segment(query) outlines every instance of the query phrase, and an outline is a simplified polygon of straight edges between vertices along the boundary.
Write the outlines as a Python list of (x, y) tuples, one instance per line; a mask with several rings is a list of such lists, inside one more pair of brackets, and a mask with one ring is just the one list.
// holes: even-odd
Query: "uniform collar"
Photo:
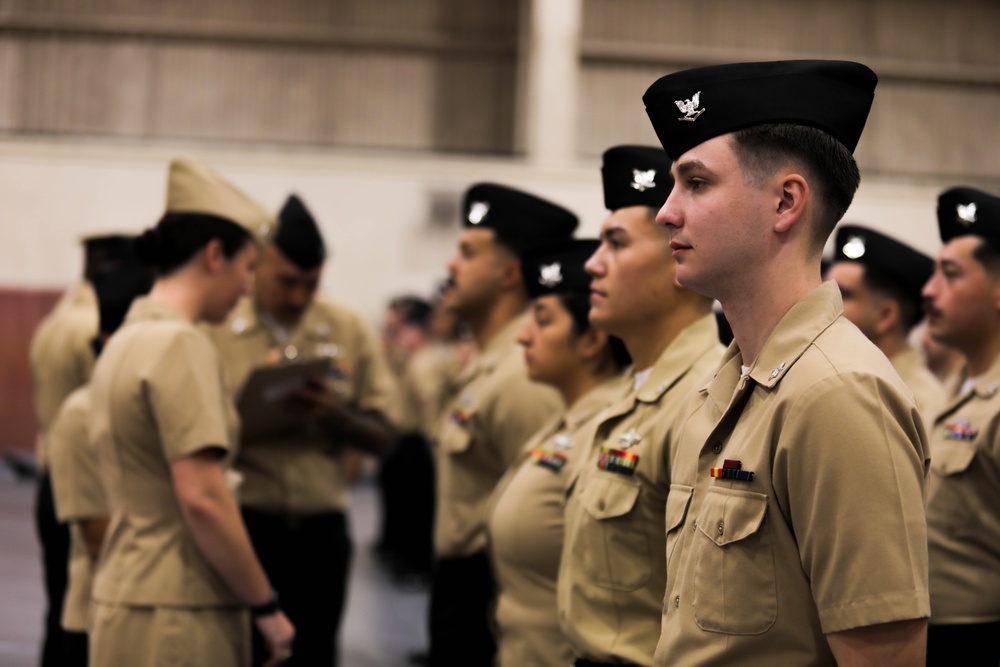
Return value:
[(907, 371), (924, 366), (923, 360), (919, 352), (912, 347), (908, 346), (895, 354), (889, 361), (901, 376)]
[[(779, 322), (770, 335), (749, 371), (749, 376), (758, 384), (771, 388), (777, 384), (805, 351), (843, 312), (843, 304), (839, 288), (835, 282), (829, 281), (817, 287), (795, 303)], [(729, 349), (739, 350), (734, 345)]]
[[(652, 403), (659, 401), (663, 394), (688, 372), (694, 363), (706, 352), (718, 345), (718, 330), (715, 316), (710, 314), (698, 319), (681, 331), (662, 353), (654, 365), (650, 374), (637, 392), (636, 397), (639, 402)], [(630, 382), (635, 377), (633, 373), (628, 378)]]
[[(231, 332), (237, 336), (251, 336), (263, 331), (270, 335), (270, 331), (263, 323), (251, 296), (244, 296), (240, 300), (227, 321)], [(331, 333), (329, 324), (319, 316), (313, 302), (306, 309), (298, 323), (288, 328), (289, 341), (304, 332), (326, 338)]]
[(485, 371), (492, 371), (502, 358), (513, 349), (518, 347), (516, 339), (517, 333), (531, 315), (526, 312), (512, 319), (499, 330), (484, 347), (479, 356), (477, 366)]
[(631, 380), (631, 374), (620, 374), (594, 387), (567, 410), (563, 420), (569, 430), (575, 432), (580, 426), (602, 410), (609, 406), (616, 400), (623, 396), (628, 386), (627, 382)]
[(165, 321), (189, 321), (182, 313), (171, 306), (160, 301), (155, 300), (147, 296), (143, 296), (134, 300), (127, 314), (125, 322), (127, 324), (132, 322), (158, 320)]
[[(982, 399), (988, 399), (993, 397), (1000, 389), (1000, 354), (993, 361), (988, 370), (981, 376), (978, 379), (968, 395), (974, 395)], [(964, 367), (961, 373), (961, 380), (958, 386), (961, 387), (961, 385), (968, 376), (968, 368)]]

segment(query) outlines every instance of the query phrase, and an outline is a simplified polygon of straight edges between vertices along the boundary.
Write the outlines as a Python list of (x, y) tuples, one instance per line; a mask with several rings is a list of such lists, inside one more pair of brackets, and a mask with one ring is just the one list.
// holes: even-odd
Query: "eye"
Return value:
[(692, 178), (687, 181), (688, 189), (692, 191), (696, 191), (701, 189), (708, 184), (707, 182), (699, 178)]

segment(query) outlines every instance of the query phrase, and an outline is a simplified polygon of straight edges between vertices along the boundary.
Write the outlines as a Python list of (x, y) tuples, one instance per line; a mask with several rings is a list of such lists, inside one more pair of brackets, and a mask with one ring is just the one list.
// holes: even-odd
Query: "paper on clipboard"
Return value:
[(302, 362), (258, 368), (251, 372), (237, 398), (236, 405), (241, 421), (241, 440), (248, 441), (277, 436), (302, 428), (305, 417), (288, 411), (285, 401), (293, 391), (305, 386), (307, 378), (311, 376), (326, 376), (330, 368), (330, 359), (326, 357)]

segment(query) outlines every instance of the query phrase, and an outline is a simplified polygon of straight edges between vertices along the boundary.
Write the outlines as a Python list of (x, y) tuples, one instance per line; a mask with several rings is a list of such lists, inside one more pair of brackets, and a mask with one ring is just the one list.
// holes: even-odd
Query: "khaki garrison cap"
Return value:
[(170, 162), (168, 179), (166, 211), (170, 213), (203, 213), (227, 219), (247, 229), (258, 242), (262, 243), (275, 226), (275, 216), (230, 182), (202, 163), (190, 158), (176, 158)]

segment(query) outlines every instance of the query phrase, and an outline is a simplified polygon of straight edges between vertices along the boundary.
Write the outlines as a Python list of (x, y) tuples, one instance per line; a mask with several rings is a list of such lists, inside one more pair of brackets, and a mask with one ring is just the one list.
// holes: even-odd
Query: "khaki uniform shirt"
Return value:
[(1000, 620), (1000, 390), (1000, 356), (970, 390), (955, 396), (938, 416), (930, 435), (931, 467), (927, 490), (927, 515), (930, 557), (931, 622), (956, 624), (993, 622)]
[(509, 322), (468, 365), (458, 380), (459, 390), (442, 420), (436, 457), (436, 498), (434, 540), (435, 554), (438, 558), (472, 556), (486, 549), (486, 506), (495, 486), (529, 438), (554, 414), (563, 412), (561, 399), (556, 390), (529, 380), (522, 350), (515, 340), (517, 332), (526, 319), (525, 314)]
[[(356, 313), (341, 304), (315, 299), (285, 341), (280, 343), (261, 321), (251, 299), (247, 297), (240, 301), (225, 323), (208, 331), (219, 352), (229, 395), (235, 396), (253, 370), (266, 364), (266, 358), (277, 350), (285, 360), (307, 360), (325, 357), (331, 358), (330, 378), (339, 397), (353, 410), (387, 412), (396, 389), (377, 339)], [(242, 442), (235, 466), (244, 477), (240, 492), (240, 504), (257, 510), (306, 514), (342, 510), (347, 504), (347, 487), (341, 452), (348, 443), (332, 441), (324, 428), (304, 418), (300, 429), (279, 438)]]
[(563, 415), (555, 415), (531, 439), (497, 486), (491, 504), (488, 522), (490, 552), (498, 587), (496, 613), (499, 664), (503, 667), (536, 666), (566, 667), (573, 661), (573, 650), (559, 628), (556, 599), (556, 583), (563, 540), (565, 494), (577, 461), (590, 443), (573, 441), (585, 424), (625, 393), (626, 386), (620, 375), (596, 387), (583, 396)]
[[(922, 421), (911, 395), (882, 353), (842, 315), (842, 300), (836, 284), (829, 281), (802, 298), (782, 318), (745, 376), (741, 374), (741, 351), (731, 343), (715, 375), (688, 400), (678, 421), (666, 518), (667, 590), (655, 664), (731, 665), (737, 658), (740, 665), (834, 665), (824, 634), (928, 615), (926, 527), (923, 506), (926, 441)], [(738, 472), (753, 479), (732, 478)]]
[(91, 588), (96, 563), (88, 555), (79, 520), (105, 518), (110, 515), (100, 477), (95, 450), (88, 437), (87, 426), (90, 408), (89, 386), (76, 389), (65, 401), (48, 434), (48, 450), (50, 471), (57, 518), (61, 522), (71, 522), (70, 529), (71, 542), (68, 581), (62, 616), (63, 628), (84, 633), (88, 628)]
[(41, 431), (38, 444), (38, 462), (44, 467), (48, 461), (44, 435), (55, 419), (62, 403), (71, 392), (89, 381), (95, 360), (91, 344), (99, 329), (99, 316), (95, 292), (88, 282), (81, 282), (66, 292), (49, 315), (40, 323), (32, 339), (29, 355), (33, 378), (35, 409)]
[(210, 447), (222, 449), (230, 456), (239, 430), (235, 410), (225, 396), (217, 353), (204, 333), (170, 307), (144, 296), (133, 303), (125, 322), (100, 355), (91, 383), (91, 414), (87, 432), (95, 446), (111, 517), (93, 588), (93, 599), (108, 604), (192, 607), (239, 606), (237, 598), (204, 557), (183, 518), (172, 481), (170, 464)]
[(918, 408), (923, 416), (926, 429), (930, 433), (935, 418), (946, 403), (947, 397), (945, 388), (925, 366), (922, 356), (916, 349), (908, 348), (893, 356), (890, 361), (900, 377), (913, 393)]
[(566, 508), (566, 531), (558, 582), (558, 604), (561, 626), (575, 648), (576, 656), (602, 662), (650, 665), (658, 634), (666, 571), (664, 556), (664, 513), (669, 485), (668, 452), (671, 446), (668, 432), (685, 397), (715, 365), (722, 353), (715, 317), (709, 315), (689, 325), (665, 350), (637, 391), (632, 384), (627, 396), (599, 416), (586, 440), (589, 444), (571, 485)]

